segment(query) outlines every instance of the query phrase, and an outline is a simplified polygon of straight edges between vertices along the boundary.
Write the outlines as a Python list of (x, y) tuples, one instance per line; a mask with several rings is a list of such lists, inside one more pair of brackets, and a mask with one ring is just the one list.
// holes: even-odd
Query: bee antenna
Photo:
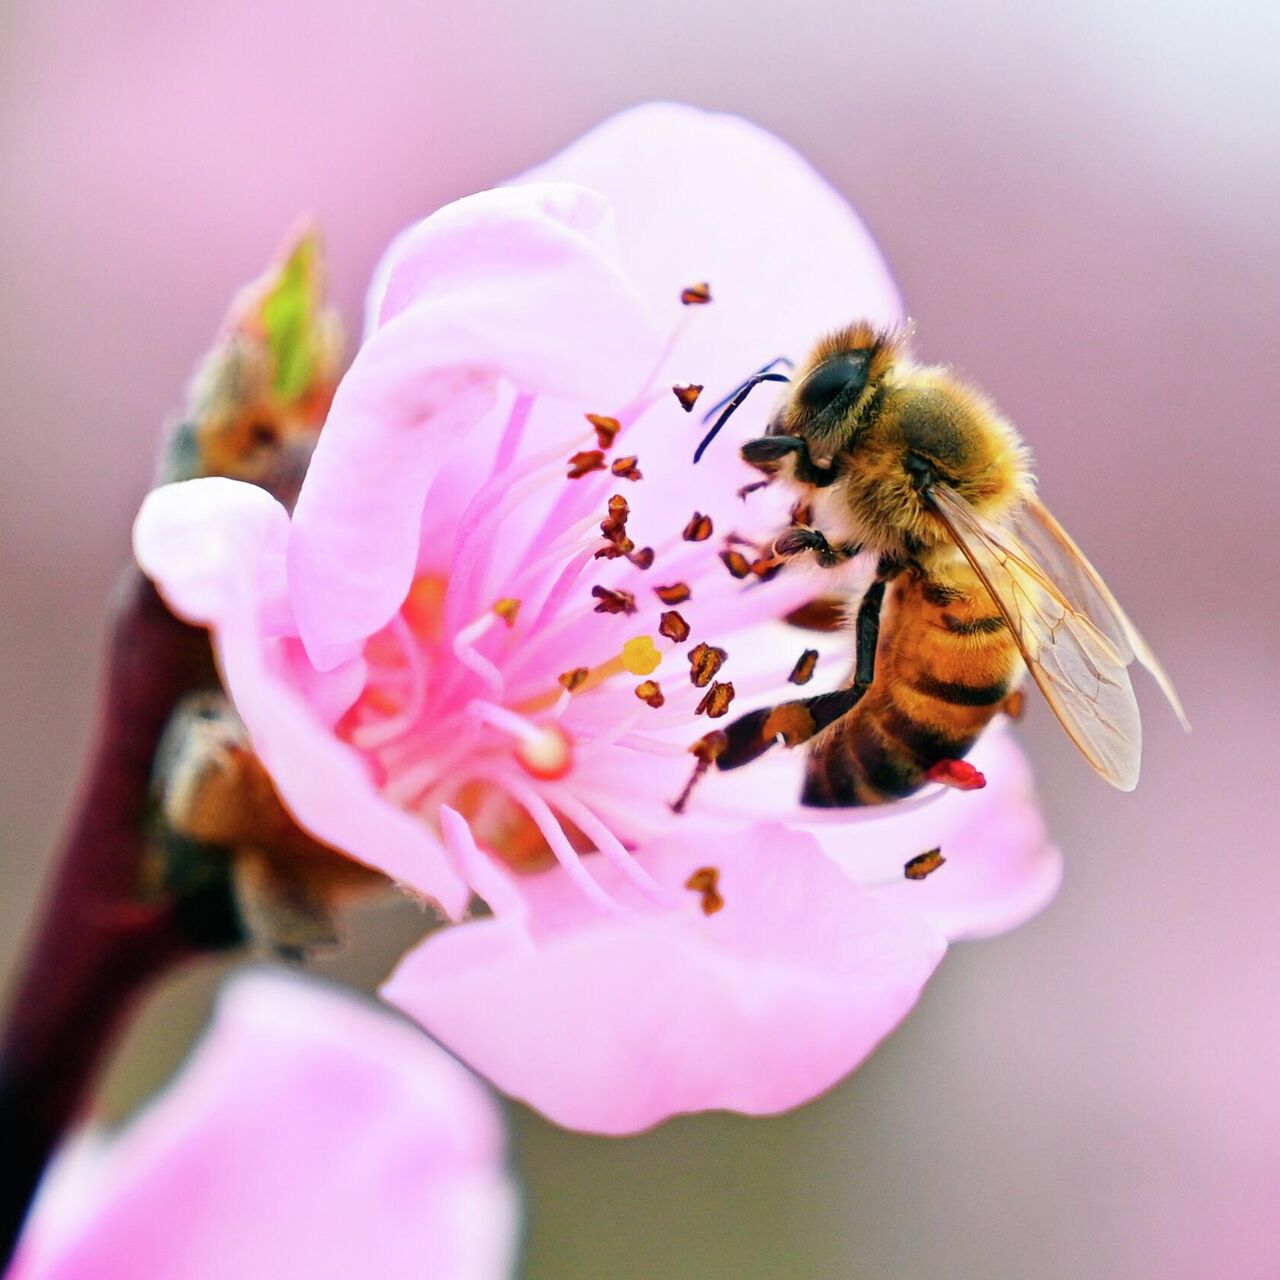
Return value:
[(779, 361), (775, 360), (745, 381), (728, 399), (713, 407), (704, 418), (704, 422), (721, 404), (725, 406), (723, 411), (697, 447), (693, 459), (694, 464), (698, 463), (708, 447), (729, 418), (743, 403), (753, 388), (763, 382), (789, 382), (790, 378), (785, 374), (766, 371)]
[[(703, 414), (701, 420), (705, 424), (720, 410), (741, 391), (746, 384), (739, 385), (732, 391), (706, 410)], [(768, 362), (755, 371), (751, 377), (772, 371), (775, 366), (783, 365), (789, 370), (793, 370), (795, 366), (794, 361), (785, 356), (779, 356)]]

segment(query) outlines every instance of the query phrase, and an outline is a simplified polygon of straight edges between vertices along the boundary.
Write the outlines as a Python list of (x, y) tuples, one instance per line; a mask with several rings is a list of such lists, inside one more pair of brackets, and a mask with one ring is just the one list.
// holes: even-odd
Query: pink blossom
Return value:
[[(797, 632), (777, 619), (833, 584), (832, 575), (793, 568), (768, 580), (734, 577), (721, 555), (769, 538), (785, 518), (785, 494), (736, 495), (755, 476), (737, 459), (737, 443), (760, 428), (766, 404), (747, 405), (697, 469), (689, 461), (700, 431), (671, 389), (697, 383), (710, 403), (771, 357), (804, 352), (823, 331), (856, 316), (887, 324), (902, 318), (897, 292), (870, 238), (848, 206), (784, 145), (742, 121), (674, 107), (646, 107), (612, 120), (518, 183), (456, 202), (399, 236), (374, 277), (365, 342), (339, 389), (292, 518), (265, 493), (231, 481), (195, 481), (151, 494), (134, 531), (138, 558), (179, 614), (212, 627), (229, 691), (284, 799), (304, 827), (460, 915), (475, 890), (496, 915), (431, 937), (397, 972), (388, 994), (486, 1075), (567, 1125), (624, 1133), (684, 1110), (719, 1107), (768, 1112), (798, 1103), (841, 1078), (908, 1011), (950, 938), (1011, 927), (1052, 896), (1058, 871), (1017, 749), (995, 733), (979, 755), (991, 785), (871, 813), (817, 812), (798, 806), (802, 753), (777, 750), (743, 771), (708, 775), (683, 816), (670, 807), (690, 774), (689, 745), (710, 728), (688, 655), (700, 642), (723, 650), (736, 713), (795, 693), (786, 678), (804, 647), (821, 651), (813, 690), (838, 685), (848, 668), (848, 639)], [(949, 863), (927, 883), (902, 883), (905, 860), (942, 843)], [(705, 866), (720, 874), (724, 907), (711, 916), (687, 878)], [(601, 537), (611, 496), (627, 499), (625, 533)], [(709, 281), (711, 304), (682, 306), (682, 288)], [(711, 520), (706, 541), (684, 535), (696, 513)]]
[(116, 1137), (82, 1137), (54, 1164), (41, 1191), (8, 1280), (122, 1280), (126, 1278), (232, 1280), (258, 1276), (305, 1280), (438, 1276), (456, 1280), (495, 1280), (509, 1274), (515, 1247), (517, 1197), (504, 1171), (501, 1114), (479, 1085), (432, 1043), (373, 1007), (313, 983), (259, 971), (238, 979), (220, 999), (214, 1022), (175, 1081)]

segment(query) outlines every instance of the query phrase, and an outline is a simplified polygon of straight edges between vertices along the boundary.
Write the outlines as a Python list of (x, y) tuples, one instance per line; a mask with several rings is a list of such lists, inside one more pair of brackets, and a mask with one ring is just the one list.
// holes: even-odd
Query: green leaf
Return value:
[(279, 278), (264, 300), (261, 314), (275, 368), (273, 385), (276, 393), (286, 401), (297, 399), (309, 388), (314, 375), (317, 358), (318, 272), (318, 242), (315, 234), (310, 231), (303, 234), (280, 270)]

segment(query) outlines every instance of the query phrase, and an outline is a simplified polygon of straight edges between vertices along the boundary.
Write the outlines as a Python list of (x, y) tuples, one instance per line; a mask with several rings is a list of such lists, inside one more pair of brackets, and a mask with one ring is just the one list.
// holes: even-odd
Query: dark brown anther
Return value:
[(497, 600), (493, 606), (493, 613), (503, 621), (509, 629), (515, 626), (521, 603), (517, 598), (504, 597)]
[(1010, 693), (1001, 704), (1000, 709), (1010, 720), (1019, 721), (1023, 718), (1026, 708), (1026, 700), (1025, 693), (1019, 689)]
[(700, 282), (686, 287), (681, 291), (680, 300), (683, 305), (705, 305), (713, 300), (708, 282)]
[(687, 653), (691, 666), (691, 680), (695, 687), (702, 688), (706, 687), (720, 670), (728, 655), (725, 650), (701, 642)]
[(625, 498), (615, 494), (609, 498), (607, 517), (601, 522), (600, 531), (610, 544), (596, 551), (595, 558), (611, 559), (630, 554), (634, 549), (634, 544), (626, 535), (626, 523), (629, 516), (629, 507)]
[(763, 556), (751, 562), (750, 567), (750, 572), (761, 581), (768, 581), (777, 575), (785, 566), (785, 561), (775, 557)]
[(685, 887), (701, 895), (701, 908), (704, 914), (709, 916), (721, 910), (725, 904), (724, 898), (718, 891), (719, 872), (715, 867), (707, 866), (695, 870), (685, 883)]
[(664, 611), (660, 616), (659, 629), (660, 634), (676, 643), (682, 643), (688, 639), (691, 630), (689, 625), (679, 612), (675, 610)]
[(673, 393), (686, 413), (692, 411), (703, 389), (703, 384), (675, 384), (672, 388)]
[(618, 614), (633, 615), (636, 611), (634, 596), (629, 592), (611, 589), (597, 585), (592, 587), (591, 593), (598, 601), (593, 612), (605, 614)]
[(751, 562), (739, 551), (735, 549), (730, 549), (720, 553), (720, 558), (732, 576), (736, 579), (742, 580), (751, 574)]
[(848, 621), (848, 603), (843, 597), (818, 597), (799, 606), (784, 616), (784, 621), (800, 629), (818, 632), (833, 632), (845, 629)]
[(771, 483), (771, 479), (766, 479), (743, 486), (737, 490), (737, 496), (744, 501), (752, 492), (768, 487)]
[(652, 567), (655, 560), (655, 550), (651, 547), (644, 547), (628, 555), (629, 561), (637, 568), (641, 570), (647, 570)]
[(610, 448), (622, 427), (617, 418), (591, 413), (586, 413), (585, 417), (595, 430), (600, 450), (606, 450)]
[(652, 708), (656, 709), (664, 706), (665, 698), (657, 681), (649, 679), (643, 681), (635, 687), (635, 695)]
[(721, 718), (726, 714), (735, 695), (733, 683), (715, 681), (710, 687), (695, 709), (695, 714), (705, 714), (710, 718)]
[(559, 674), (558, 683), (568, 692), (574, 692), (586, 682), (590, 674), (589, 667), (579, 667)]
[(605, 469), (605, 462), (603, 452), (599, 450), (588, 450), (575, 453), (568, 460), (568, 467), (567, 478), (574, 479), (580, 478), (594, 471), (600, 471)]
[(654, 592), (663, 603), (674, 606), (688, 601), (691, 597), (691, 589), (684, 581), (671, 584), (655, 587)]
[(812, 507), (804, 499), (800, 499), (791, 507), (789, 515), (790, 523), (794, 525), (810, 526), (813, 522), (813, 514)]
[(806, 649), (797, 660), (788, 678), (789, 682), (798, 685), (808, 684), (814, 673), (819, 655), (817, 650), (811, 649)]
[(614, 460), (610, 468), (613, 475), (632, 481), (638, 481), (642, 478), (642, 474), (637, 465), (639, 458), (635, 455), (628, 455)]
[(936, 847), (908, 860), (904, 866), (904, 874), (906, 879), (916, 881), (924, 880), (943, 865), (946, 861), (941, 852), (940, 848)]
[(713, 532), (713, 525), (710, 517), (695, 511), (684, 530), (682, 536), (685, 541), (700, 542), (707, 540)]

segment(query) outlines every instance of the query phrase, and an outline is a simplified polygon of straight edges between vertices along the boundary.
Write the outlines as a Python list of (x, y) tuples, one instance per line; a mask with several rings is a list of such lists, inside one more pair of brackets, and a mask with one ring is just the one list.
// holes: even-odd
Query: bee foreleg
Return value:
[(824, 567), (834, 567), (859, 554), (862, 548), (859, 544), (848, 543), (832, 544), (822, 532), (809, 526), (797, 524), (789, 527), (773, 543), (773, 555), (784, 558), (790, 558), (808, 551), (814, 552), (819, 563)]
[(823, 464), (813, 460), (807, 440), (799, 436), (783, 435), (767, 435), (746, 442), (741, 449), (741, 456), (748, 464), (769, 475), (775, 475), (789, 456), (794, 459), (794, 478), (801, 483), (820, 488), (828, 486), (838, 478), (840, 471), (834, 461)]
[(855, 622), (856, 653), (854, 685), (864, 689), (870, 686), (874, 678), (876, 652), (878, 644), (881, 611), (886, 584), (883, 579), (877, 578), (866, 591), (860, 604)]

